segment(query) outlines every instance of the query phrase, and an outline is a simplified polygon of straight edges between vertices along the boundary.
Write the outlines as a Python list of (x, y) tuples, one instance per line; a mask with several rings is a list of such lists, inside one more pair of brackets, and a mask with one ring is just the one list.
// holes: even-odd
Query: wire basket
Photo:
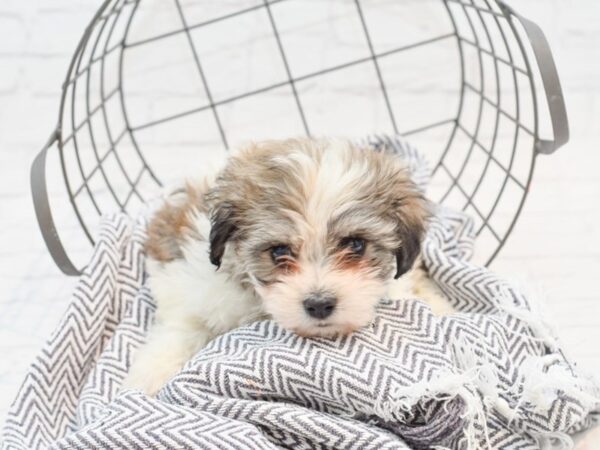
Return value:
[[(529, 191), (536, 155), (552, 153), (568, 140), (568, 124), (560, 84), (548, 44), (539, 28), (499, 0), (334, 0), (326, 2), (311, 0), (194, 0), (105, 0), (87, 28), (73, 56), (63, 88), (58, 126), (31, 169), (36, 212), (45, 241), (57, 265), (67, 274), (79, 273), (58, 236), (56, 217), (71, 208), (50, 208), (46, 183), (46, 157), (50, 149), (57, 149), (67, 194), (80, 235), (94, 244), (94, 228), (100, 214), (119, 210), (134, 214), (146, 201), (192, 166), (198, 169), (215, 154), (240, 141), (296, 135), (340, 135), (359, 138), (371, 133), (402, 133), (433, 162), (430, 198), (467, 212), (474, 218), (478, 240), (478, 259), (489, 264), (509, 237)], [(540, 138), (547, 128), (553, 139)]]

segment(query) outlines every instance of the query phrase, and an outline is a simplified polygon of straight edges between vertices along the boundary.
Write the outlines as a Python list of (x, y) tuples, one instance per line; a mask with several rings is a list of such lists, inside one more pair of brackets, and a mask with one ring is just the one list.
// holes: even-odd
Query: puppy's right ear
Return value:
[(237, 230), (237, 227), (235, 223), (234, 208), (231, 204), (224, 203), (224, 204), (219, 205), (213, 213), (211, 219), (211, 229), (209, 237), (210, 243), (210, 259), (211, 263), (219, 268), (225, 249), (226, 243), (230, 240)]

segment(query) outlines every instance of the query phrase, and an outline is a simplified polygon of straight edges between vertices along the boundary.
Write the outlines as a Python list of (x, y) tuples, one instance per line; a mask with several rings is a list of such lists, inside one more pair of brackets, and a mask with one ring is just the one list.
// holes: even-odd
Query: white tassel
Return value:
[(541, 450), (572, 450), (574, 447), (574, 442), (570, 436), (565, 433), (557, 432), (553, 433), (548, 433), (537, 435), (533, 435), (537, 441), (539, 445)]

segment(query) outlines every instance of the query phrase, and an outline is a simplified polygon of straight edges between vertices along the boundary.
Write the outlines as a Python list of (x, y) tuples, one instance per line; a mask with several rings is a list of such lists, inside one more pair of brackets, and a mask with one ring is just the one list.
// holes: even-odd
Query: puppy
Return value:
[(418, 257), (429, 211), (428, 203), (412, 182), (401, 160), (386, 150), (376, 151), (358, 147), (347, 140), (301, 139), (263, 142), (246, 147), (230, 158), (214, 182), (187, 186), (184, 192), (158, 210), (149, 225), (147, 244), (149, 283), (158, 305), (155, 324), (150, 331), (148, 341), (137, 354), (125, 384), (153, 394), (213, 337), (243, 324), (263, 318), (271, 318), (287, 329), (305, 337), (345, 335), (372, 322), (377, 303), (391, 293), (395, 297), (418, 294), (430, 298), (437, 312), (449, 312), (449, 306), (418, 270), (404, 278), (404, 288), (391, 282), (413, 268)]

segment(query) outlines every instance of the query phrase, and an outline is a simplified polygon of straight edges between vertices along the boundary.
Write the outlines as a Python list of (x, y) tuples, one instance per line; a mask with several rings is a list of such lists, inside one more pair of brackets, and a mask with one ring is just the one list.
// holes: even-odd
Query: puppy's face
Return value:
[(428, 206), (412, 183), (398, 158), (390, 154), (357, 148), (345, 141), (303, 139), (266, 142), (243, 150), (231, 159), (208, 196), (211, 213), (211, 261), (238, 279), (251, 284), (264, 303), (265, 311), (284, 327), (304, 336), (325, 336), (349, 332), (366, 325), (372, 320), (376, 304), (386, 293), (387, 284), (394, 275), (398, 276), (410, 269), (419, 252)]

